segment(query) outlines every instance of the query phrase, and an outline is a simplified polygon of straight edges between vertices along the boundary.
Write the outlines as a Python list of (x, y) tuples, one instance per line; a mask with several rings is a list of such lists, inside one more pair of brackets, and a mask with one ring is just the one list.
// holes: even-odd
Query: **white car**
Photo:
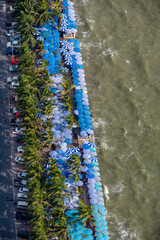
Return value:
[(21, 180), (20, 184), (21, 183), (23, 185), (27, 185), (28, 184), (27, 180)]
[(9, 71), (12, 72), (17, 72), (18, 68), (18, 66), (16, 65), (13, 65), (9, 66)]
[(19, 163), (23, 163), (24, 161), (24, 159), (22, 157), (18, 156), (16, 157), (15, 158), (15, 162)]
[(11, 82), (10, 89), (14, 89), (18, 87), (19, 85), (19, 83), (17, 82)]
[(14, 76), (11, 78), (12, 77), (8, 77), (6, 81), (8, 82), (6, 83), (16, 82), (18, 80), (18, 76)]
[(28, 192), (29, 192), (29, 189), (24, 187), (20, 187), (19, 189), (19, 193)]
[(12, 132), (13, 134), (17, 134), (23, 131), (24, 130), (26, 129), (22, 128), (17, 128), (19, 127), (15, 128)]
[(10, 29), (6, 31), (6, 35), (9, 37), (13, 35), (12, 34), (16, 31), (14, 29)]
[(24, 150), (22, 146), (20, 146), (17, 148), (17, 152), (20, 153), (24, 152)]
[(12, 111), (14, 114), (20, 111), (18, 110), (14, 107)]
[(19, 172), (18, 174), (18, 178), (24, 179), (23, 178), (28, 174), (24, 172)]
[(20, 47), (20, 45), (17, 40), (15, 40), (13, 41), (7, 42), (7, 43), (6, 47), (9, 48), (16, 47)]

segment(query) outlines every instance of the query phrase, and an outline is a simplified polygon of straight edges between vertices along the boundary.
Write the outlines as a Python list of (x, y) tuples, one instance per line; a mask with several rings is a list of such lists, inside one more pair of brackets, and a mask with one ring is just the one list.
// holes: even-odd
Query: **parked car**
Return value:
[(29, 218), (29, 216), (27, 212), (19, 212), (19, 210), (16, 214), (16, 219), (21, 220), (28, 220)]
[(19, 65), (18, 64), (18, 58), (11, 58), (11, 64)]
[(27, 239), (32, 236), (34, 236), (32, 234), (27, 231), (21, 231), (23, 230), (17, 232), (17, 236), (23, 238)]
[(15, 128), (12, 132), (13, 134), (17, 134), (23, 131), (25, 129), (23, 128)]
[(20, 143), (24, 142), (23, 141), (23, 135), (19, 134), (18, 134), (17, 138), (17, 142)]
[(18, 201), (17, 205), (17, 209), (27, 209), (28, 205), (28, 202), (24, 201)]
[(7, 83), (15, 82), (18, 81), (18, 76), (14, 76), (12, 77), (8, 77), (6, 80)]
[(24, 159), (20, 156), (16, 156), (18, 157), (15, 157), (15, 162), (20, 163), (24, 163)]
[(28, 199), (28, 195), (25, 193), (18, 193), (17, 196), (17, 200), (27, 200)]
[(24, 172), (19, 172), (18, 174), (18, 178), (24, 179), (23, 178), (28, 174)]
[(12, 34), (14, 35), (10, 36), (10, 41), (19, 41), (20, 40), (20, 36), (17, 34)]
[(8, 48), (12, 48), (15, 47), (17, 47), (15, 48), (20, 47), (20, 45), (17, 40), (12, 40), (14, 41), (7, 42), (7, 43), (6, 47)]
[(20, 147), (17, 147), (17, 152), (20, 153), (24, 152), (24, 150), (22, 146), (18, 146)]
[(16, 108), (15, 106), (12, 110), (12, 114), (13, 112), (14, 114), (20, 111), (16, 109)]
[(28, 181), (23, 179), (23, 180), (20, 181), (20, 185), (22, 186), (26, 186), (28, 183)]
[[(12, 83), (11, 81), (10, 88), (11, 89), (16, 89), (19, 85), (19, 83), (15, 81), (13, 81)], [(15, 64), (15, 66), (16, 66), (16, 65)]]
[(14, 29), (10, 29), (6, 31), (6, 33), (7, 37), (13, 36), (11, 35), (14, 34), (15, 30)]
[(17, 22), (7, 22), (6, 21), (5, 26), (7, 30), (12, 29), (13, 29), (17, 28)]
[(17, 124), (14, 126), (18, 126), (22, 121), (23, 120), (18, 118), (16, 119), (12, 118), (11, 121), (12, 125)]
[(29, 192), (29, 189), (24, 187), (20, 187), (19, 190), (20, 193), (27, 192)]
[(17, 72), (18, 68), (18, 65), (12, 65), (10, 66), (9, 67), (9, 71), (12, 72)]
[(17, 48), (15, 47), (11, 48), (13, 47), (10, 47), (6, 49), (6, 55), (16, 55), (17, 53)]

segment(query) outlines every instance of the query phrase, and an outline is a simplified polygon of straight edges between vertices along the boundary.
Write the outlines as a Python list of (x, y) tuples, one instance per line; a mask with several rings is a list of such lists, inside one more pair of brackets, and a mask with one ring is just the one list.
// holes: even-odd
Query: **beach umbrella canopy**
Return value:
[(92, 164), (86, 164), (86, 167), (90, 169), (93, 168)]
[[(98, 205), (100, 206), (104, 206), (104, 202), (100, 202), (99, 200)], [(100, 216), (103, 217), (103, 215)], [(104, 217), (105, 217), (105, 216), (104, 215)]]
[(103, 192), (101, 192), (97, 191), (97, 195), (99, 196), (103, 196)]
[(95, 166), (99, 166), (99, 163), (97, 162), (92, 162), (92, 165)]
[(97, 222), (94, 222), (94, 225), (97, 227), (101, 227), (101, 223), (99, 221), (95, 221)]
[(86, 235), (91, 235), (92, 234), (92, 230), (90, 229), (85, 229), (84, 232)]
[(83, 154), (83, 158), (87, 159), (92, 157), (91, 156), (90, 154), (89, 154)]
[(96, 176), (100, 176), (100, 172), (94, 172), (95, 177)]
[(102, 187), (97, 186), (94, 188), (98, 191), (102, 192)]
[(89, 189), (88, 192), (91, 193), (96, 193), (96, 189)]
[(92, 235), (89, 236), (88, 234), (86, 239), (86, 237), (82, 238), (83, 239), (84, 239), (87, 240), (85, 239), (89, 240), (93, 240), (94, 239)]
[(81, 166), (80, 168), (81, 172), (85, 172), (89, 169), (85, 166)]
[(98, 182), (101, 182), (101, 178), (97, 176), (95, 176), (95, 180)]
[(80, 181), (75, 182), (75, 185), (79, 186), (83, 186), (83, 182), (79, 180)]
[[(90, 196), (90, 198), (95, 199), (93, 198), (97, 199), (98, 198), (96, 194), (94, 193), (92, 193), (88, 196)], [(97, 212), (98, 214), (98, 211)]]
[(98, 159), (95, 157), (93, 157), (91, 158), (92, 162), (98, 162)]
[(95, 179), (88, 179), (88, 183), (96, 183)]
[(90, 149), (92, 152), (96, 152), (96, 148), (94, 147), (90, 147)]
[(98, 206), (98, 210), (101, 211), (105, 211), (106, 209), (106, 208), (102, 206)]
[(90, 169), (87, 170), (87, 174), (90, 173), (90, 174), (94, 174), (94, 170), (90, 168)]
[(96, 232), (96, 236), (98, 237), (102, 237), (102, 234), (100, 232)]
[(83, 144), (82, 147), (84, 149), (89, 149), (91, 147), (87, 144)]
[(90, 154), (90, 149), (83, 149), (83, 153), (86, 154)]
[(91, 163), (91, 160), (87, 159), (85, 160), (84, 161), (84, 162), (86, 165)]
[(104, 201), (103, 197), (98, 196), (98, 201), (102, 201), (103, 202)]
[(94, 172), (99, 172), (100, 168), (99, 170), (99, 167), (94, 166), (93, 169), (96, 171)]
[(107, 232), (108, 228), (106, 225), (101, 225), (102, 230)]
[(87, 174), (87, 178), (94, 178), (94, 175), (92, 174)]
[[(81, 234), (83, 233), (74, 235), (74, 239), (79, 240), (81, 240), (83, 235)], [(73, 233), (72, 234), (73, 236)]]
[(90, 203), (93, 204), (97, 204), (98, 202), (98, 200), (96, 199), (90, 199)]
[(100, 214), (105, 215), (106, 215), (106, 210), (99, 210)]
[(101, 232), (102, 229), (101, 228), (97, 226), (98, 227), (95, 227), (96, 232)]
[(70, 211), (66, 211), (65, 214), (66, 216), (71, 217), (72, 216), (72, 212)]

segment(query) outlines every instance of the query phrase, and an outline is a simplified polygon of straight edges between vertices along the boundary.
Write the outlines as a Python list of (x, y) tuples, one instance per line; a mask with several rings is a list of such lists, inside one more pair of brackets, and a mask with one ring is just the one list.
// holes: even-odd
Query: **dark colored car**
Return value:
[(13, 54), (12, 52), (12, 48), (10, 47), (6, 49), (6, 55), (13, 55), (11, 54), (16, 55), (17, 53), (17, 51), (15, 47), (13, 49)]
[(22, 230), (17, 232), (17, 236), (23, 238), (27, 239), (31, 236), (33, 235), (27, 231), (24, 231)]
[(23, 136), (20, 134), (18, 134), (17, 137), (17, 142), (19, 143), (23, 142)]
[(17, 212), (16, 215), (16, 219), (21, 220), (28, 220), (29, 218), (28, 213), (24, 212)]

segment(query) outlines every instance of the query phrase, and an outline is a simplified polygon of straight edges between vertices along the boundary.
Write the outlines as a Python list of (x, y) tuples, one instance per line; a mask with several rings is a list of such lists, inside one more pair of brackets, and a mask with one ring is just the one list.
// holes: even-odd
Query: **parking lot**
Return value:
[[(14, 131), (17, 126), (12, 126), (16, 124), (11, 124), (11, 119), (15, 121), (17, 114), (14, 110), (16, 109), (16, 100), (13, 83), (7, 83), (7, 78), (12, 78), (19, 75), (17, 72), (10, 72), (9, 68), (17, 65), (14, 63), (11, 64), (11, 59), (15, 57), (11, 55), (6, 56), (6, 52), (7, 42), (11, 40), (6, 34), (6, 23), (12, 21), (11, 15), (8, 11), (9, 5), (5, 1), (1, 1), (0, 4), (0, 57), (0, 64), (1, 68), (0, 75), (0, 136), (0, 156), (1, 154), (0, 163), (0, 240), (18, 240), (23, 238), (17, 237), (17, 232), (21, 230), (28, 230), (27, 219), (27, 213), (25, 213), (25, 210), (19, 209), (17, 214), (17, 196), (19, 189), (22, 185), (20, 182), (21, 178), (18, 178), (18, 173), (23, 171), (23, 164), (15, 160), (16, 157), (21, 156), (21, 153), (17, 153), (17, 147), (21, 145), (21, 143), (17, 142), (17, 135)], [(23, 197), (23, 194), (19, 194), (19, 197)], [(18, 138), (19, 141), (22, 139)]]

